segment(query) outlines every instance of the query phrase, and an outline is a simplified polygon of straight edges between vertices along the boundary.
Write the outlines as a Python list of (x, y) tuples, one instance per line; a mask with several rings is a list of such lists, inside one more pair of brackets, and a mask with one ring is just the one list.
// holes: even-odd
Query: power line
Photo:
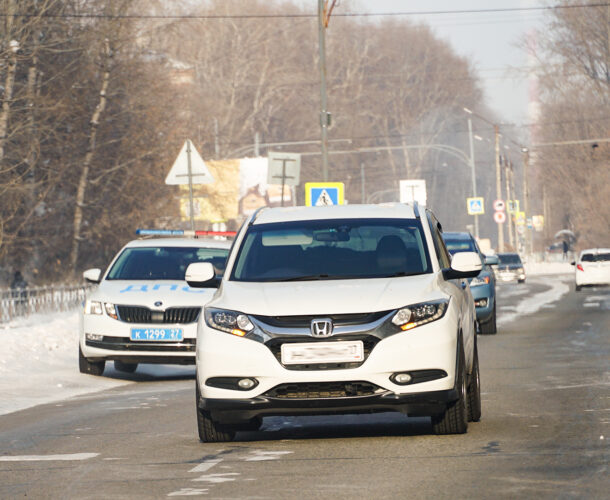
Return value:
[[(106, 19), (132, 19), (189, 20), (258, 19), (272, 19), (317, 18), (317, 14), (302, 13), (282, 14), (187, 14), (178, 15), (158, 14), (125, 14), (67, 13), (57, 14), (45, 12), (39, 13), (28, 13), (0, 14), (0, 18), (41, 18)], [(488, 13), (535, 12), (579, 9), (601, 7), (610, 7), (610, 2), (602, 2), (598, 3), (528, 7), (492, 8), (486, 9), (443, 10), (421, 11), (374, 12), (358, 12), (334, 13), (334, 17), (388, 17), (405, 16), (483, 14)]]

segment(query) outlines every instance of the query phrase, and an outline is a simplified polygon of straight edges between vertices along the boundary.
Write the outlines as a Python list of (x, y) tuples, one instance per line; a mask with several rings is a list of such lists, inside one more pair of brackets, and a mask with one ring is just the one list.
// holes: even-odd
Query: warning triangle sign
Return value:
[(204, 184), (213, 183), (214, 179), (197, 150), (189, 139), (187, 139), (173, 165), (165, 180), (165, 184), (172, 185), (189, 184), (189, 155), (190, 157), (190, 167), (192, 184)]
[(323, 189), (320, 194), (316, 202), (315, 201), (315, 206), (325, 206), (334, 205), (333, 201), (326, 189)]

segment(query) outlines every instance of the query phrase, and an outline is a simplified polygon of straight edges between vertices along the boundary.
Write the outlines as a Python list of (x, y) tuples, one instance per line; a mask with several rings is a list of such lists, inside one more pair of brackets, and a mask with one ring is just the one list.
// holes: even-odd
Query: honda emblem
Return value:
[(316, 319), (311, 321), (311, 335), (314, 337), (328, 337), (332, 335), (333, 331), (333, 324), (332, 319), (328, 318), (323, 318), (321, 319)]

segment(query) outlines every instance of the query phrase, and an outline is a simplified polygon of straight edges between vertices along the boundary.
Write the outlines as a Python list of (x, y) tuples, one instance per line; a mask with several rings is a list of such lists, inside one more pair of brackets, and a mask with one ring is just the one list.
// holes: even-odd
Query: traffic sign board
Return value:
[(520, 210), (520, 201), (518, 200), (508, 200), (507, 205), (507, 211), (509, 214), (513, 214), (519, 212)]
[(506, 213), (502, 211), (496, 211), (494, 214), (494, 221), (499, 224), (501, 224), (505, 222), (506, 220)]
[(289, 185), (296, 186), (300, 183), (299, 179), (300, 175), (301, 155), (297, 153), (268, 152), (268, 184)]
[(494, 210), (503, 212), (505, 209), (505, 204), (503, 200), (499, 199), (498, 199), (494, 201), (493, 206)]
[(469, 215), (480, 215), (484, 214), (484, 197), (473, 197), (471, 198), (467, 198), (467, 209)]
[[(184, 144), (181, 150), (165, 180), (165, 184), (171, 185), (192, 184), (204, 184), (213, 183), (214, 179), (197, 150), (188, 138)], [(190, 175), (189, 172), (189, 162), (190, 164)]]
[(310, 182), (305, 184), (306, 206), (321, 206), (340, 205), (344, 204), (344, 184), (340, 182)]

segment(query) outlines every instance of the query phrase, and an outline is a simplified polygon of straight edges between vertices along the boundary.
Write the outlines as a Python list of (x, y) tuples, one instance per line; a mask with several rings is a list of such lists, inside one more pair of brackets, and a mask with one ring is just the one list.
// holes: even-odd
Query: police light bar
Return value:
[(162, 229), (136, 229), (136, 235), (172, 236), (184, 236), (188, 237), (209, 236), (213, 236), (234, 237), (237, 233), (234, 231), (215, 231), (193, 230), (184, 230)]

